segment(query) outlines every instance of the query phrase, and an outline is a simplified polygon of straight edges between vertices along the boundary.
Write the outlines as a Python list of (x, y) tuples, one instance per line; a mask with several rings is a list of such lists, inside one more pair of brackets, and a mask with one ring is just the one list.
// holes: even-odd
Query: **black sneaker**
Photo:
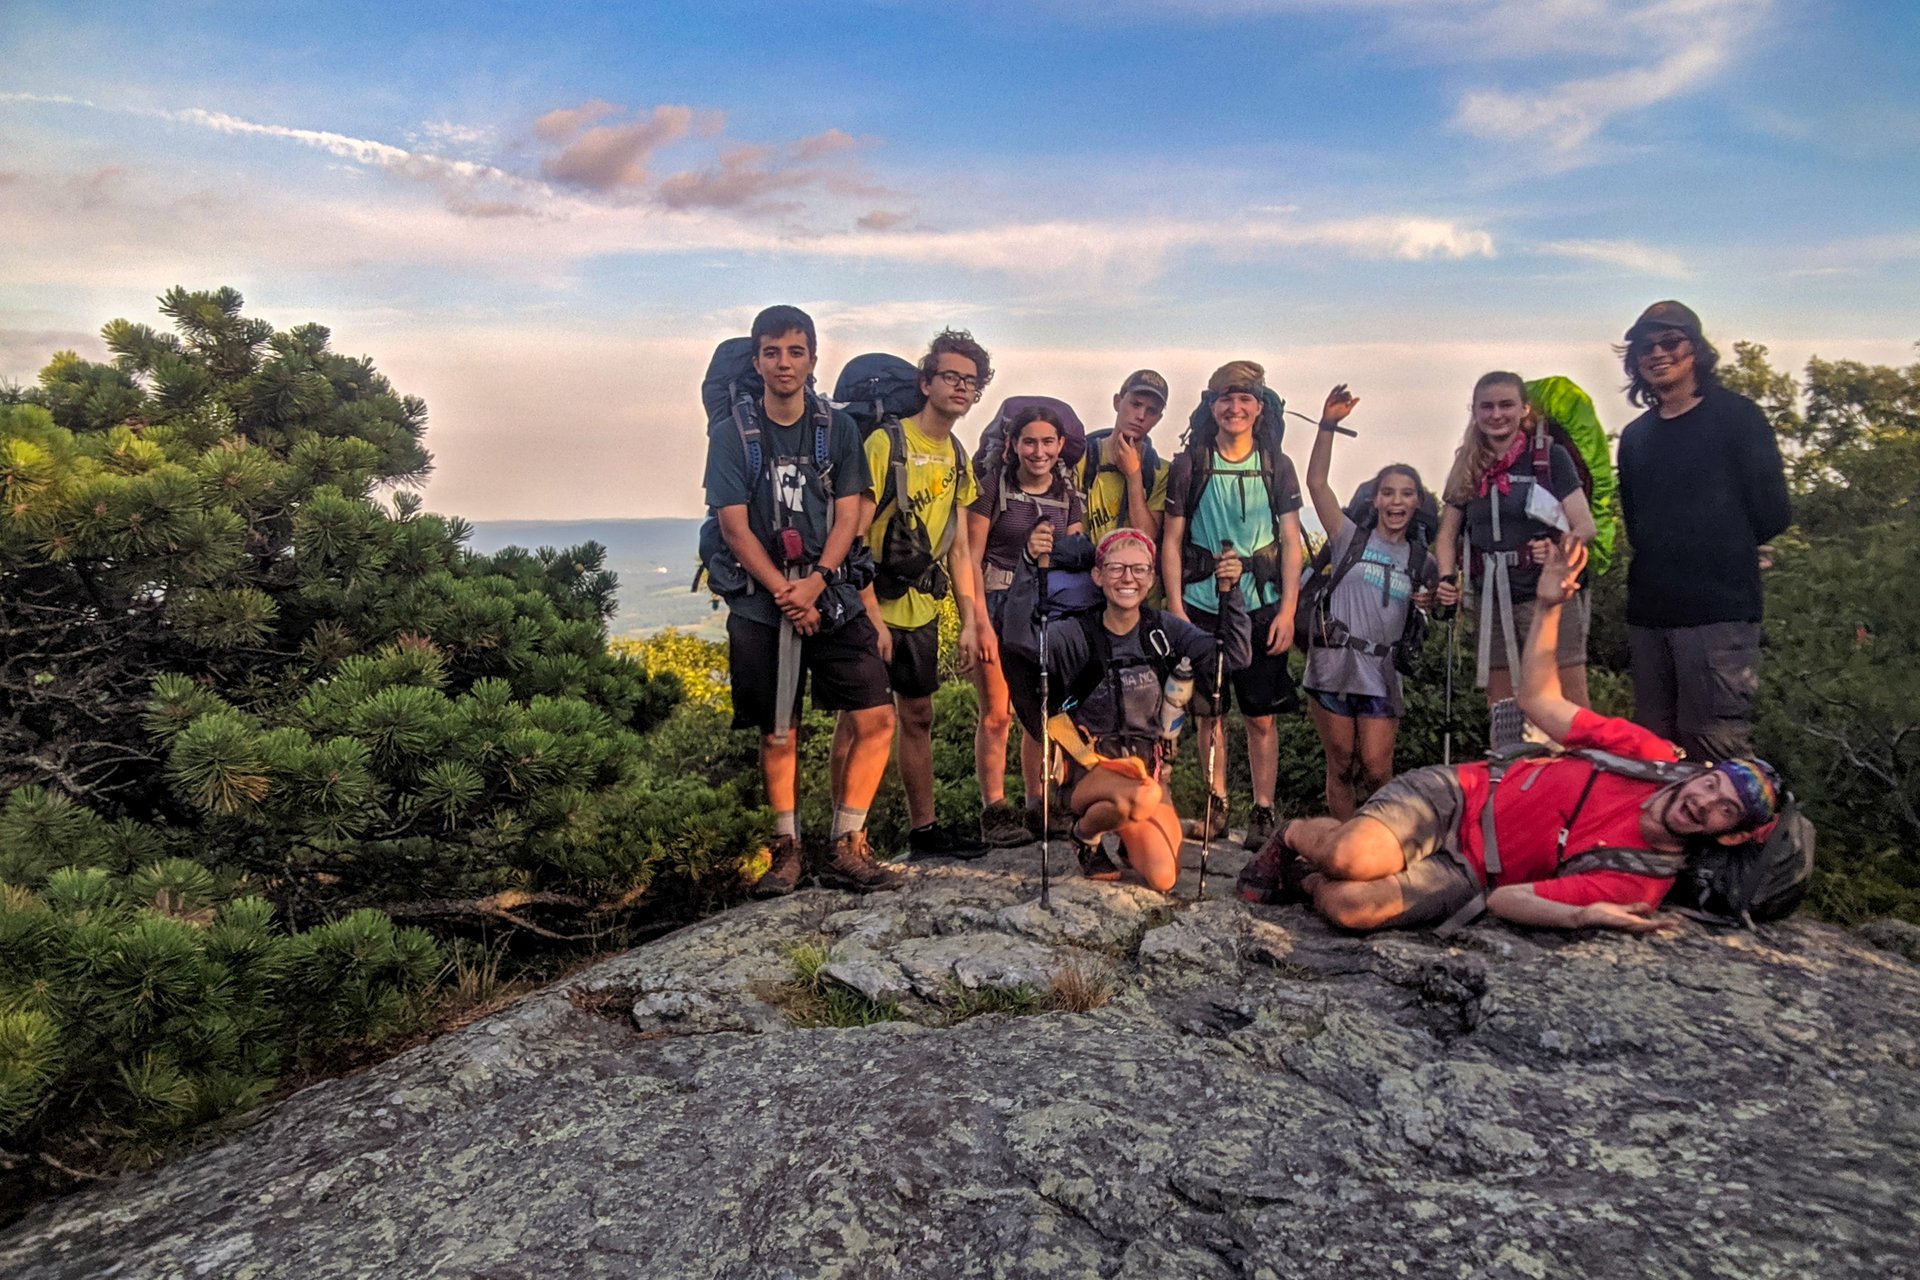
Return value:
[(1274, 834), (1277, 826), (1276, 814), (1271, 806), (1256, 805), (1250, 815), (1247, 830), (1242, 842), (1242, 847), (1249, 851), (1261, 849)]
[(924, 827), (912, 829), (908, 837), (908, 856), (913, 859), (928, 858), (946, 858), (970, 860), (985, 856), (989, 851), (988, 846), (974, 836), (951, 825), (930, 824)]

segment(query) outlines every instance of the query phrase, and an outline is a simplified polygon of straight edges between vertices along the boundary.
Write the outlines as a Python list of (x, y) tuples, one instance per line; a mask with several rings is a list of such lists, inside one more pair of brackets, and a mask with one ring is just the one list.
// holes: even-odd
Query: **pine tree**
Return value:
[[(159, 300), (171, 332), (119, 319), (103, 327), (110, 364), (56, 354), (32, 388), (0, 393), (0, 1151), (80, 1152), (148, 1147), (258, 1099), (299, 1056), (390, 1035), (443, 964), (433, 937), (392, 918), (443, 921), (465, 909), (556, 937), (640, 902), (661, 877), (730, 873), (763, 834), (764, 814), (729, 780), (691, 778), (650, 758), (645, 737), (681, 699), (678, 678), (607, 650), (616, 583), (599, 546), (473, 554), (460, 519), (429, 514), (405, 487), (428, 474), (424, 404), (396, 392), (367, 359), (336, 354), (319, 324), (283, 330), (244, 314), (237, 292), (171, 290)], [(574, 913), (565, 927), (525, 914), (529, 904)]]

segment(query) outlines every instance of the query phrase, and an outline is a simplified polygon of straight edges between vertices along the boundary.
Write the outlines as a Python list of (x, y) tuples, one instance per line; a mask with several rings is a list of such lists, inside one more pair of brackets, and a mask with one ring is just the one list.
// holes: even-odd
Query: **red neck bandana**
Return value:
[(1502, 496), (1511, 493), (1511, 478), (1509, 472), (1512, 465), (1519, 460), (1527, 445), (1527, 432), (1522, 430), (1517, 432), (1506, 451), (1494, 462), (1480, 479), (1477, 488), (1477, 496), (1486, 497), (1492, 487), (1497, 487)]

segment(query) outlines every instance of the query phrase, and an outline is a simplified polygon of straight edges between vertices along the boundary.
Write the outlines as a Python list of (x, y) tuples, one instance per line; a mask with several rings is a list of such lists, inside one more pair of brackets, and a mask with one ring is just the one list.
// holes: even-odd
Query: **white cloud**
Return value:
[(1545, 242), (1534, 247), (1536, 253), (1592, 261), (1646, 275), (1684, 279), (1694, 274), (1684, 258), (1676, 252), (1624, 239), (1587, 239)]

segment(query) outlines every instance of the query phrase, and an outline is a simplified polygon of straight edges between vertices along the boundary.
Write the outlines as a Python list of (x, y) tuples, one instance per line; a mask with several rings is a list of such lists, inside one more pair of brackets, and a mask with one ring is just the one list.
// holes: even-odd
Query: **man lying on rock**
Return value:
[(1566, 749), (1563, 753), (1415, 769), (1388, 782), (1349, 821), (1313, 817), (1287, 823), (1242, 873), (1238, 891), (1249, 901), (1265, 902), (1287, 894), (1306, 898), (1330, 923), (1358, 930), (1433, 924), (1457, 928), (1485, 910), (1518, 924), (1565, 928), (1600, 927), (1647, 933), (1674, 923), (1655, 912), (1691, 848), (1706, 840), (1732, 844), (1762, 837), (1775, 818), (1781, 786), (1773, 767), (1758, 759), (1729, 759), (1709, 767), (1681, 762), (1674, 744), (1629, 721), (1597, 714), (1564, 697), (1555, 658), (1562, 606), (1576, 593), (1586, 548), (1571, 539), (1543, 565), (1536, 612), (1523, 650), (1517, 699), (1528, 719)]

